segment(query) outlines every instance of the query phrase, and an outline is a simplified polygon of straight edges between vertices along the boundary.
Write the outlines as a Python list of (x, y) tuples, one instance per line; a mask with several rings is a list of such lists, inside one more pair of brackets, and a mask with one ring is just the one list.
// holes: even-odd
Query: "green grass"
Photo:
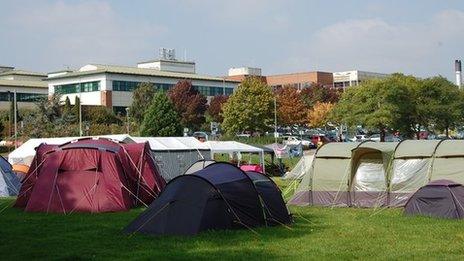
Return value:
[[(256, 228), (257, 234), (247, 230), (205, 232), (193, 237), (156, 237), (140, 235), (127, 236), (122, 233), (122, 229), (144, 209), (135, 209), (129, 212), (97, 214), (77, 214), (65, 215), (38, 213), (26, 213), (19, 209), (8, 207), (15, 199), (0, 199), (0, 210), (5, 209), (0, 214), (0, 246), (1, 260), (52, 259), (152, 259), (184, 259), (252, 260), (281, 259), (297, 260), (368, 259), (382, 260), (389, 259), (464, 259), (464, 221), (402, 216), (402, 209), (385, 209), (381, 210), (345, 208), (291, 207), (296, 222), (290, 227)], [(279, 181), (282, 186), (287, 185)]]

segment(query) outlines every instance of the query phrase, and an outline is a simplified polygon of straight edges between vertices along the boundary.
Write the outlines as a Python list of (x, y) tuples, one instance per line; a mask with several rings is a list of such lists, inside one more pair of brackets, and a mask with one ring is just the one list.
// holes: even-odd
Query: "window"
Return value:
[(113, 106), (113, 112), (117, 115), (126, 116), (127, 111), (126, 110), (127, 107), (123, 106)]
[[(231, 95), (233, 92), (233, 88), (227, 87), (219, 87), (205, 86), (193, 85), (193, 88), (198, 91), (202, 94), (206, 96), (212, 96), (223, 95), (223, 94), (227, 95)], [(138, 85), (143, 82), (120, 81), (112, 81), (113, 91), (125, 91), (130, 92), (136, 89)], [(161, 83), (152, 83), (158, 91), (159, 90), (168, 91), (175, 86), (173, 84)]]
[[(47, 96), (46, 94), (28, 93), (18, 93), (17, 91), (16, 96), (17, 102), (35, 102), (43, 98), (46, 98)], [(0, 101), (13, 101), (14, 99), (14, 93), (12, 92), (0, 92)]]
[(100, 81), (93, 81), (93, 82), (73, 83), (74, 84), (56, 85), (55, 88), (55, 92), (59, 94), (67, 94), (83, 92), (88, 92), (99, 91), (100, 89)]

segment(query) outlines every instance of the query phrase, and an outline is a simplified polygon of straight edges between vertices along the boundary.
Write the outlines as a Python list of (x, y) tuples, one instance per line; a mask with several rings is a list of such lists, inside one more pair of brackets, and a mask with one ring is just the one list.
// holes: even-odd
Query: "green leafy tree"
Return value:
[(373, 130), (379, 130), (382, 142), (385, 140), (385, 134), (387, 130), (399, 130), (403, 135), (407, 136), (411, 134), (411, 127), (416, 125), (414, 119), (415, 109), (411, 99), (413, 98), (409, 87), (412, 83), (409, 78), (405, 79), (408, 76), (399, 75), (395, 75), (384, 79), (367, 81), (356, 87), (347, 89), (332, 112), (332, 117), (336, 122), (345, 123), (352, 126), (361, 125)]
[(82, 108), (80, 108), (80, 98), (77, 96), (75, 96), (75, 100), (74, 105), (72, 109), (72, 114), (75, 115), (76, 119), (79, 119), (80, 115), (78, 114), (82, 113), (83, 115), (82, 110)]
[(238, 132), (244, 131), (259, 132), (263, 132), (268, 129), (273, 123), (273, 104), (274, 96), (270, 87), (257, 78), (253, 77), (247, 78), (238, 86), (236, 91), (232, 94), (224, 105), (223, 110), (223, 115), (224, 119), (222, 127), (226, 132), (227, 134), (232, 135)]
[(82, 120), (87, 121), (93, 124), (120, 124), (122, 123), (121, 119), (117, 117), (111, 109), (101, 106), (87, 106), (89, 107), (85, 107), (85, 113), (82, 113), (86, 116)]
[(182, 128), (179, 117), (173, 105), (164, 92), (157, 92), (154, 96), (152, 101), (145, 114), (141, 125), (140, 134), (143, 136), (178, 136), (182, 135)]
[(130, 118), (132, 118), (136, 123), (140, 125), (143, 121), (145, 112), (148, 106), (151, 102), (156, 92), (155, 86), (151, 83), (140, 83), (133, 93), (133, 100), (131, 106), (129, 110)]
[(431, 78), (423, 80), (417, 92), (417, 110), (422, 120), (422, 125), (428, 127), (433, 127), (434, 130), (445, 132), (446, 136), (449, 136), (449, 129), (457, 127), (462, 123), (464, 104), (464, 94), (456, 86), (445, 78), (440, 76)]

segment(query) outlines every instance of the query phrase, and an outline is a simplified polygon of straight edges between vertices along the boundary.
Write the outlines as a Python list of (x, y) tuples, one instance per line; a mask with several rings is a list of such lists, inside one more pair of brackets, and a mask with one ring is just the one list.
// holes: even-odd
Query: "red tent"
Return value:
[(38, 147), (36, 155), (25, 178), (15, 205), (31, 212), (58, 212), (62, 213), (79, 212), (101, 212), (124, 211), (141, 204), (148, 205), (156, 198), (165, 185), (165, 181), (159, 174), (151, 156), (148, 143), (128, 144), (120, 144), (107, 139), (97, 139), (87, 138), (57, 146), (43, 144)]

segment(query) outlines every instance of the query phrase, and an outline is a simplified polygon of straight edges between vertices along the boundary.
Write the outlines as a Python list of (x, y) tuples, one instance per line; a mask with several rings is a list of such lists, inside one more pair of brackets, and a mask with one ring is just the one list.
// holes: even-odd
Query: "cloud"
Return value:
[(368, 70), (383, 72), (402, 72), (409, 73), (420, 72), (418, 76), (426, 76), (435, 75), (449, 67), (450, 71), (445, 71), (449, 77), (452, 72), (452, 60), (461, 54), (458, 45), (464, 41), (464, 12), (453, 10), (446, 10), (440, 12), (424, 23), (390, 23), (378, 18), (360, 19), (350, 19), (324, 27), (314, 33), (307, 42), (297, 44), (296, 49), (300, 51), (291, 55), (282, 66), (292, 68), (309, 67), (330, 70), (349, 70), (353, 69)]
[(5, 19), (7, 24), (14, 29), (3, 32), (15, 48), (22, 51), (23, 60), (10, 59), (19, 63), (26, 63), (46, 70), (62, 68), (64, 64), (75, 67), (91, 62), (134, 64), (142, 52), (154, 52), (150, 49), (155, 47), (152, 41), (167, 32), (167, 28), (161, 25), (150, 25), (141, 21), (127, 21), (114, 10), (108, 3), (99, 1), (88, 1), (79, 3), (59, 2), (48, 4), (39, 3), (35, 5), (34, 2), (26, 8), (16, 7)]

